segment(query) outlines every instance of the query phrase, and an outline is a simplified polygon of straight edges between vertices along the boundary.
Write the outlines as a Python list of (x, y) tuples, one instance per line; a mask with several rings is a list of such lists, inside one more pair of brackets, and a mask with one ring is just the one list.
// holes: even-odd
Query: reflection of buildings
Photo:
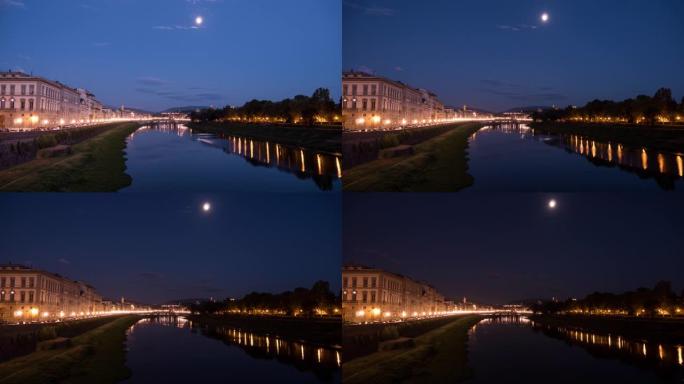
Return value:
[(53, 127), (71, 124), (90, 122), (110, 118), (109, 113), (95, 97), (92, 93), (84, 89), (76, 89), (58, 82), (20, 72), (0, 72), (0, 128), (18, 128), (27, 129)]
[(92, 286), (82, 282), (70, 280), (59, 275), (21, 265), (0, 265), (0, 321), (26, 321), (49, 320), (67, 317), (81, 316), (103, 311), (102, 299)]
[(361, 72), (350, 71), (342, 74), (343, 97), (342, 108), (345, 129), (377, 129), (431, 123), (449, 118), (446, 113), (444, 105), (439, 100), (435, 94), (424, 89), (416, 89), (401, 82)]
[(394, 320), (405, 318), (437, 315), (448, 311), (447, 303), (442, 295), (433, 287), (428, 284), (414, 280), (408, 277), (378, 269), (354, 265), (347, 265), (342, 268), (342, 309), (344, 321), (355, 322)]

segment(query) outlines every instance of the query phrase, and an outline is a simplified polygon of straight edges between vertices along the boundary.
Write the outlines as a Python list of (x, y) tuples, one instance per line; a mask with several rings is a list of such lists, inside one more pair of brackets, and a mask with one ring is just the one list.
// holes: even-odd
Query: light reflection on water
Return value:
[[(563, 149), (568, 152), (580, 155), (596, 166), (613, 166), (638, 176), (643, 179), (654, 179), (662, 189), (675, 189), (675, 183), (682, 183), (684, 176), (684, 153), (675, 153), (663, 151), (658, 151), (648, 148), (630, 148), (618, 142), (601, 142), (581, 135), (571, 134), (551, 134), (538, 132), (524, 124), (502, 124), (491, 126), (486, 126), (470, 136), (470, 143), (477, 143), (480, 137), (496, 132), (518, 137), (522, 140), (532, 140)], [(526, 147), (524, 151), (515, 151), (515, 156), (520, 158), (531, 156), (530, 164), (538, 163), (539, 158), (529, 154), (530, 148)], [(557, 165), (559, 173), (567, 164), (546, 156), (545, 160), (552, 166)], [(536, 171), (539, 167), (528, 170), (514, 170), (523, 173)], [(515, 150), (502, 146), (496, 149), (502, 151)], [(475, 186), (479, 182), (475, 174)], [(605, 181), (597, 180), (596, 184), (600, 184)], [(585, 177), (593, 177), (591, 174)], [(634, 182), (639, 182), (635, 178)]]
[[(484, 319), (469, 329), (469, 344), (477, 355), (484, 347), (491, 348), (494, 340), (504, 346), (513, 339), (527, 355), (510, 356), (514, 363), (522, 360), (521, 365), (529, 364), (542, 365), (539, 361), (543, 359), (553, 359), (553, 353), (556, 359), (565, 359), (564, 364), (587, 371), (582, 373), (588, 377), (593, 374), (592, 369), (604, 368), (617, 378), (624, 376), (639, 382), (640, 378), (631, 376), (630, 369), (635, 367), (648, 375), (655, 374), (656, 382), (681, 382), (684, 378), (684, 346), (680, 345), (625, 337), (621, 335), (592, 332), (577, 328), (542, 325), (522, 316), (505, 316)], [(587, 364), (587, 355), (581, 356), (573, 355), (559, 345), (555, 346), (536, 336), (534, 334), (562, 341), (569, 345), (580, 347), (592, 357), (594, 365)], [(622, 365), (606, 365), (605, 359), (619, 361)], [(494, 371), (499, 367), (493, 360), (490, 369)], [(567, 376), (564, 380), (571, 380), (573, 372), (566, 372)], [(533, 353), (538, 349), (544, 356), (538, 356)], [(538, 368), (540, 376), (544, 375), (543, 368)], [(487, 380), (474, 380), (478, 382), (490, 382)], [(475, 360), (481, 360), (476, 355)], [(533, 383), (537, 378), (531, 378)], [(525, 371), (524, 366), (520, 371)]]
[[(277, 336), (261, 334), (226, 326), (212, 327), (194, 322), (182, 316), (155, 316), (141, 319), (127, 330), (129, 349), (138, 349), (131, 367), (133, 375), (129, 382), (133, 383), (168, 372), (157, 372), (153, 359), (166, 357), (149, 356), (143, 352), (154, 349), (166, 350), (170, 347), (180, 352), (169, 355), (178, 361), (163, 362), (162, 365), (182, 364), (185, 368), (184, 373), (210, 380), (219, 380), (227, 370), (240, 368), (250, 370), (250, 366), (265, 368), (273, 367), (264, 373), (254, 372), (249, 376), (256, 382), (269, 381), (268, 377), (282, 375), (280, 382), (340, 382), (341, 348), (308, 343), (302, 340), (288, 340)], [(222, 366), (194, 371), (187, 365), (206, 364), (213, 367), (210, 362), (195, 360), (204, 358), (210, 347), (213, 351), (212, 357), (224, 362)], [(187, 338), (190, 334), (201, 335), (201, 339), (193, 338), (193, 344), (181, 342), (180, 338)], [(164, 329), (175, 328), (184, 333), (158, 334)], [(235, 347), (243, 351), (235, 356)], [(269, 361), (278, 363), (278, 366), (269, 366)], [(278, 367), (290, 366), (286, 371)], [(145, 341), (137, 340), (146, 335)], [(223, 344), (214, 344), (217, 340)]]
[[(266, 191), (279, 186), (287, 189), (304, 187), (294, 184), (313, 181), (318, 189), (323, 191), (339, 189), (342, 175), (341, 160), (339, 154), (314, 151), (294, 146), (268, 141), (261, 141), (243, 137), (196, 132), (182, 124), (170, 123), (156, 123), (142, 127), (130, 134), (127, 140), (128, 172), (133, 178), (132, 189), (143, 188), (159, 190), (159, 185), (182, 185), (182, 183), (197, 183), (200, 177), (204, 183), (212, 185), (210, 189), (223, 189), (236, 183), (242, 185), (254, 184), (256, 189), (261, 184)], [(221, 150), (230, 157), (222, 158), (201, 149), (197, 144)], [(151, 132), (172, 135), (184, 140), (169, 140), (162, 137), (146, 135)], [(267, 169), (277, 170), (294, 177), (286, 180), (274, 173), (265, 171)], [(240, 157), (244, 162), (236, 161)]]

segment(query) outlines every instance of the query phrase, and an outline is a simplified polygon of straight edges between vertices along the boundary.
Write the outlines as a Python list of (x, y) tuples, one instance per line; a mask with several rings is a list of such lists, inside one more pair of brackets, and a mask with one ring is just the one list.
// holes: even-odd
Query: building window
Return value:
[(15, 287), (15, 279), (14, 277), (10, 277), (10, 287), (13, 287), (11, 288)]
[(10, 290), (10, 300), (8, 301), (13, 302), (15, 301), (15, 292), (14, 290)]
[(343, 282), (342, 286), (345, 287), (349, 286), (348, 285), (348, 279), (347, 277), (343, 277)]
[(21, 291), (20, 294), (20, 302), (24, 303), (25, 301), (25, 291)]
[(31, 291), (29, 293), (29, 303), (33, 303), (34, 301), (34, 293), (35, 292)]
[(363, 279), (363, 286), (364, 288), (368, 288), (368, 279), (369, 278), (365, 277)]
[(367, 303), (367, 293), (368, 292), (364, 291), (362, 293), (362, 301), (363, 303)]
[(364, 112), (367, 108), (367, 99), (363, 98), (365, 99), (362, 99), (362, 110), (364, 110)]
[(352, 279), (352, 287), (355, 288), (357, 287), (357, 279), (358, 278), (354, 277)]
[(5, 99), (3, 98), (1, 99), (0, 100), (0, 109), (5, 109)]
[(24, 288), (26, 287), (26, 279), (25, 277), (21, 277), (21, 287)]
[[(346, 85), (343, 85), (343, 95), (347, 95), (348, 93), (348, 85), (344, 84)], [(3, 92), (4, 94), (4, 91)]]
[(372, 277), (371, 280), (371, 286), (372, 288), (376, 288), (377, 280), (377, 278), (376, 277)]
[(371, 293), (371, 303), (375, 303), (376, 301), (376, 293), (377, 292), (373, 291)]
[(30, 288), (34, 288), (35, 286), (35, 277), (30, 277), (29, 280), (29, 286)]
[(0, 302), (5, 301), (5, 290), (3, 289), (4, 290), (0, 290)]
[(29, 110), (33, 111), (34, 109), (34, 101), (33, 99), (29, 99)]
[(10, 85), (10, 94), (13, 95), (15, 94), (15, 85)]
[(358, 292), (354, 291), (352, 293), (352, 301), (355, 302), (357, 301), (357, 293)]
[(376, 109), (376, 101), (375, 99), (371, 99), (371, 111), (375, 111)]
[(354, 95), (354, 97), (357, 93), (357, 85), (355, 84), (353, 85), (352, 86), (352, 95)]
[(23, 110), (25, 109), (25, 99), (20, 99), (20, 109)]
[(1, 85), (0, 88), (0, 94), (5, 95), (6, 89), (6, 85)]
[(369, 85), (365, 84), (363, 86), (363, 95), (368, 95), (368, 86)]
[(377, 91), (377, 85), (373, 84), (372, 86), (371, 84), (371, 95), (375, 96)]
[(26, 93), (26, 85), (21, 85), (21, 95), (25, 95)]

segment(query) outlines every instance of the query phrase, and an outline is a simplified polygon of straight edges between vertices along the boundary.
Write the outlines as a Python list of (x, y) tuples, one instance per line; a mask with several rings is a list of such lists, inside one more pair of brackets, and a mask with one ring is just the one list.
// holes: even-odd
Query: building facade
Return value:
[(92, 121), (104, 118), (102, 104), (97, 101), (91, 93), (84, 90), (79, 90), (58, 82), (20, 72), (9, 71), (0, 73), (0, 129), (12, 128), (23, 129), (47, 128)]
[(445, 119), (444, 107), (435, 94), (426, 90), (413, 88), (401, 82), (361, 72), (349, 71), (342, 74), (342, 88), (343, 92), (342, 109), (344, 128), (352, 130), (387, 129), (440, 122)]
[(379, 269), (356, 265), (345, 265), (342, 269), (342, 310), (343, 320), (347, 322), (363, 322), (386, 321), (438, 315), (444, 313), (448, 310), (445, 298), (433, 287), (428, 284), (414, 280), (408, 277)]
[(96, 314), (104, 310), (102, 298), (93, 287), (85, 283), (68, 279), (59, 275), (21, 265), (9, 264), (0, 266), (0, 322), (12, 322), (50, 320)]

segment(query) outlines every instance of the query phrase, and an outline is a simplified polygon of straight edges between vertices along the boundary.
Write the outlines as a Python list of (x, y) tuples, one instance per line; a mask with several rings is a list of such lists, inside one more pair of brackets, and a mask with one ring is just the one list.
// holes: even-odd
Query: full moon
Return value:
[(206, 212), (210, 211), (211, 207), (211, 206), (209, 202), (205, 202), (202, 206), (202, 209), (205, 213)]
[(554, 209), (556, 207), (557, 203), (555, 199), (552, 199), (548, 201), (548, 207), (552, 209)]
[(201, 25), (203, 22), (203, 18), (201, 16), (197, 16), (195, 19), (195, 24), (197, 25)]
[(541, 18), (542, 22), (546, 23), (549, 19), (549, 14), (545, 12), (543, 14), (542, 12)]

